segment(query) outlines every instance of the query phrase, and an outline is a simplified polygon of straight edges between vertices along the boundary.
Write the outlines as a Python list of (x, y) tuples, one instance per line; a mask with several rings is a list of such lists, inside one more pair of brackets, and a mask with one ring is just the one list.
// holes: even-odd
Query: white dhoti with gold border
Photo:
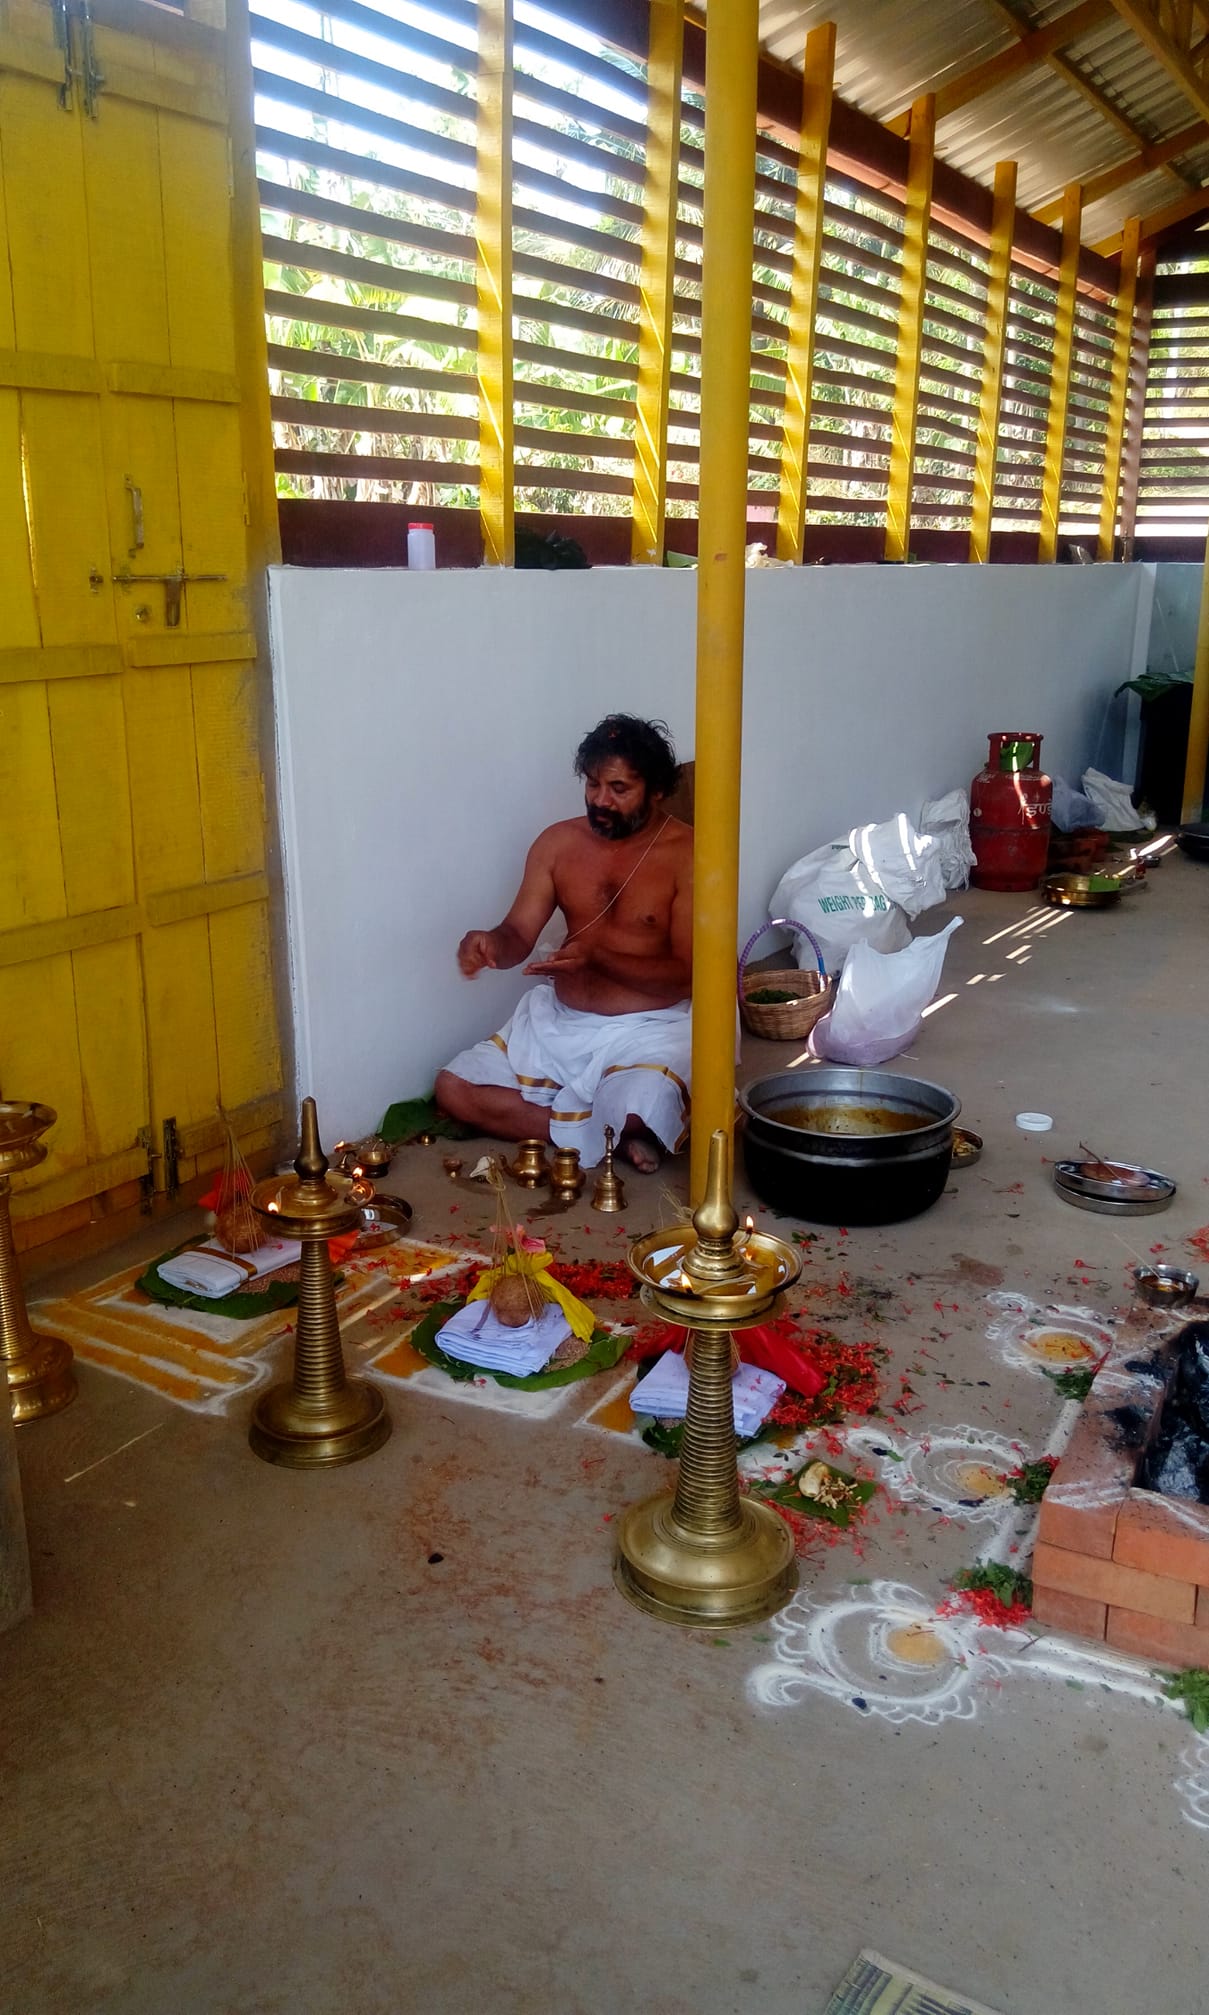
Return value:
[(595, 1167), (604, 1157), (604, 1126), (612, 1125), (619, 1137), (628, 1115), (634, 1114), (670, 1153), (678, 1150), (687, 1138), (691, 1057), (691, 1004), (687, 999), (671, 1007), (609, 1016), (569, 1008), (559, 1001), (553, 981), (545, 980), (524, 995), (506, 1026), (488, 1039), (460, 1053), (446, 1067), (451, 1074), (469, 1083), (518, 1090), (527, 1101), (551, 1109), (551, 1138), (555, 1145), (578, 1148), (583, 1167)]

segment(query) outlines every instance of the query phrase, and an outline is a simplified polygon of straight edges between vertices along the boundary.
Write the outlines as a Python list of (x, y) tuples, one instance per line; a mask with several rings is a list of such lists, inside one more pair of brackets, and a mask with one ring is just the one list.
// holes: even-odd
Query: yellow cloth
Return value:
[(582, 1340), (589, 1341), (597, 1328), (597, 1319), (593, 1311), (553, 1277), (547, 1269), (553, 1264), (553, 1255), (547, 1251), (521, 1254), (509, 1254), (502, 1267), (489, 1268), (482, 1273), (466, 1299), (471, 1302), (488, 1297), (497, 1280), (508, 1274), (528, 1274), (547, 1299), (555, 1302), (561, 1307), (574, 1334)]

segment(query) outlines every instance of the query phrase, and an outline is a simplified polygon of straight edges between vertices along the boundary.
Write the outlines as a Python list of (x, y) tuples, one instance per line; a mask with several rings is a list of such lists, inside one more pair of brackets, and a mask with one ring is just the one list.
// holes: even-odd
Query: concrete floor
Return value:
[[(862, 1534), (811, 1551), (789, 1617), (744, 1633), (686, 1634), (648, 1620), (621, 1599), (610, 1577), (614, 1517), (669, 1473), (638, 1441), (577, 1426), (593, 1395), (579, 1385), (553, 1419), (536, 1422), (393, 1386), (394, 1438), (374, 1459), (330, 1475), (278, 1472), (250, 1456), (243, 1410), (204, 1419), (85, 1365), (78, 1404), (19, 1437), (35, 1579), (35, 1615), (0, 1641), (0, 1727), (7, 1752), (0, 1862), (0, 2006), (23, 2015), (467, 2015), (817, 2015), (857, 1951), (868, 1944), (1011, 2015), (1202, 2015), (1207, 2003), (1202, 1899), (1209, 1862), (1209, 1783), (1187, 1721), (1127, 1691), (1131, 1676), (1047, 1644), (991, 1662), (982, 1632), (931, 1718), (894, 1718), (893, 1691), (857, 1642), (886, 1578), (933, 1606), (954, 1568), (977, 1557), (989, 1529), (880, 1495)], [(1028, 898), (962, 894), (944, 992), (903, 1068), (955, 1088), (987, 1151), (924, 1219), (893, 1229), (824, 1233), (809, 1255), (810, 1306), (840, 1334), (888, 1344), (887, 1398), (908, 1366), (918, 1412), (890, 1419), (888, 1443), (964, 1424), (1043, 1449), (1063, 1416), (1053, 1385), (987, 1341), (993, 1289), (1125, 1313), (1130, 1250), (1171, 1249), (1209, 1220), (1203, 1065), (1209, 871), (1174, 858), (1113, 913), (1072, 915), (1039, 936), (994, 937), (1032, 911)], [(1058, 1202), (1044, 1163), (1083, 1140), (1175, 1173), (1181, 1191), (1167, 1215), (1121, 1226)], [(487, 1206), (447, 1186), (437, 1150), (408, 1149), (394, 1171), (424, 1233), (481, 1236)], [(870, 1688), (822, 1688), (804, 1648), (811, 1619), (843, 1617), (852, 1669), (869, 1662)], [(563, 1254), (621, 1251), (611, 1220), (556, 1221)], [(630, 1178), (630, 1233), (657, 1222), (663, 1179)], [(748, 1044), (746, 1073), (785, 1063), (784, 1048)], [(1024, 1107), (1055, 1115), (1043, 1140), (1013, 1128)], [(114, 1270), (123, 1253), (75, 1270), (77, 1282)]]

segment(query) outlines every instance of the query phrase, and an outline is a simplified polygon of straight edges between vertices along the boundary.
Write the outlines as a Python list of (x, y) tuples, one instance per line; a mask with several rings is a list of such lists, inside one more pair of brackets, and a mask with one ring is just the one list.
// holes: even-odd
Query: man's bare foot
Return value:
[(640, 1172), (653, 1174), (661, 1166), (662, 1150), (655, 1137), (639, 1122), (630, 1117), (623, 1131), (618, 1147), (621, 1156)]

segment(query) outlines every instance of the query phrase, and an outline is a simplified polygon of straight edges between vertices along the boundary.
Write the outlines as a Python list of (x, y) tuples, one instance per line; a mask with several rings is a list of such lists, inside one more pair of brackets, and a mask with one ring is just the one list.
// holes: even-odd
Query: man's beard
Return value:
[(650, 800), (648, 795), (639, 809), (628, 815), (588, 805), (586, 809), (589, 825), (594, 833), (607, 839), (617, 841), (631, 836), (641, 830), (648, 821), (651, 809)]

